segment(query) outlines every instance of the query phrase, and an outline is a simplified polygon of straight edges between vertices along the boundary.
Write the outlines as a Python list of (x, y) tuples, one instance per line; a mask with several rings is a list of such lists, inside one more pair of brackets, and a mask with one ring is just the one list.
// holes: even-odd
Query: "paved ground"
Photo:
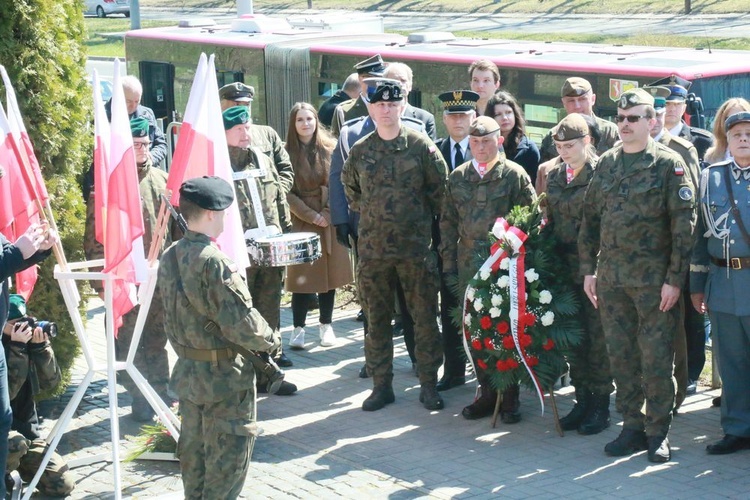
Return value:
[[(472, 384), (445, 392), (446, 408), (438, 412), (427, 412), (418, 402), (418, 385), (400, 337), (396, 342), (395, 379), (396, 403), (372, 414), (359, 409), (370, 388), (370, 381), (356, 377), (363, 362), (362, 327), (353, 318), (355, 311), (336, 310), (333, 325), (339, 339), (337, 346), (322, 349), (315, 341), (317, 325), (308, 334), (307, 351), (290, 353), (296, 366), (288, 371), (288, 379), (297, 383), (301, 391), (292, 397), (261, 397), (259, 405), (263, 435), (257, 440), (250, 471), (243, 493), (247, 498), (386, 498), (396, 500), (419, 498), (560, 498), (638, 497), (643, 498), (746, 498), (750, 488), (750, 452), (724, 457), (706, 456), (705, 445), (721, 436), (718, 410), (710, 407), (711, 398), (718, 393), (704, 388), (687, 399), (670, 435), (674, 450), (672, 462), (656, 466), (646, 461), (645, 452), (617, 460), (603, 455), (603, 446), (620, 432), (620, 420), (600, 435), (585, 437), (569, 432), (564, 438), (556, 435), (550, 405), (542, 417), (531, 393), (522, 394), (524, 420), (516, 425), (491, 428), (489, 420), (469, 422), (460, 417), (461, 408), (472, 401)], [(70, 458), (109, 452), (110, 434), (106, 380), (96, 377), (60, 445), (60, 451)], [(139, 461), (122, 465), (123, 495), (135, 498), (182, 497), (178, 465), (171, 462)], [(78, 482), (74, 498), (112, 498), (112, 465), (102, 462), (73, 469)], [(104, 357), (101, 301), (93, 300), (89, 309), (88, 337), (97, 356)], [(120, 423), (125, 449), (138, 427), (129, 417), (129, 400), (120, 386)], [(51, 428), (76, 385), (62, 399), (42, 404), (46, 427)], [(567, 413), (573, 403), (570, 386), (556, 391), (560, 413)], [(291, 329), (291, 312), (287, 307), (281, 316), (285, 341)], [(85, 370), (79, 362), (76, 381)]]

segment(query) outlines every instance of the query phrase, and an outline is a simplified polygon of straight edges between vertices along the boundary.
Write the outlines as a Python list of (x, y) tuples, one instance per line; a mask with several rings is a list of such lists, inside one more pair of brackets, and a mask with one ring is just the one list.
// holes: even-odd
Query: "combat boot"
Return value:
[(575, 393), (576, 399), (576, 403), (570, 412), (558, 421), (563, 431), (569, 431), (578, 429), (581, 424), (584, 420), (589, 412), (591, 400), (591, 393), (582, 389), (576, 389)]
[(466, 407), (462, 410), (462, 415), (465, 419), (472, 420), (483, 418), (492, 415), (494, 411), (495, 404), (497, 397), (497, 393), (491, 387), (488, 380), (486, 380), (480, 385), (481, 394), (479, 398), (470, 405)]
[(437, 391), (435, 383), (426, 383), (422, 384), (419, 399), (419, 400), (427, 410), (439, 410), (444, 408), (444, 401)]
[(362, 411), (376, 411), (381, 409), (388, 404), (395, 402), (395, 396), (390, 382), (384, 382), (376, 385), (368, 398), (362, 403)]
[(151, 421), (155, 415), (155, 412), (143, 395), (139, 394), (133, 394), (133, 401), (131, 407), (131, 412), (133, 420), (142, 423)]
[(634, 453), (648, 449), (648, 443), (644, 430), (639, 430), (624, 428), (616, 439), (606, 445), (604, 450), (607, 455), (617, 457), (630, 455)]
[(590, 401), (589, 410), (585, 417), (578, 428), (578, 432), (583, 435), (591, 435), (600, 433), (610, 425), (610, 414), (609, 409), (610, 399), (610, 395), (592, 395)]
[(520, 389), (517, 384), (513, 384), (503, 392), (503, 398), (500, 409), (500, 413), (501, 421), (506, 424), (514, 424), (520, 422), (521, 418), (520, 407)]

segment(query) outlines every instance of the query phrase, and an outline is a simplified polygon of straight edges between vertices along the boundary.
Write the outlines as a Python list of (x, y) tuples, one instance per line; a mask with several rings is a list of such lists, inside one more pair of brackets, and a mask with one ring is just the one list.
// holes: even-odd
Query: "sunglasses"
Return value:
[(644, 118), (649, 118), (648, 116), (644, 115), (615, 115), (614, 119), (616, 123), (621, 123), (625, 121), (629, 122), (630, 123), (635, 123)]

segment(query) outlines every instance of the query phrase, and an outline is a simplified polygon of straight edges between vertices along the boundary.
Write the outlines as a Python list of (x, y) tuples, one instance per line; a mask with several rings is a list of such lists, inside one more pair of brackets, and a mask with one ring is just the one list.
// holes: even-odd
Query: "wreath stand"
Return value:
[[(107, 376), (112, 449), (111, 455), (114, 499), (121, 499), (119, 428), (118, 406), (116, 386), (116, 372), (123, 370), (127, 371), (150, 405), (175, 439), (179, 439), (180, 422), (178, 418), (165, 404), (135, 366), (134, 359), (137, 350), (153, 296), (157, 279), (158, 261), (150, 262), (147, 281), (141, 284), (138, 291), (138, 302), (140, 306), (135, 326), (133, 338), (125, 362), (117, 361), (115, 356), (114, 317), (112, 313), (113, 287), (114, 277), (108, 273), (88, 271), (89, 268), (103, 267), (104, 259), (65, 264), (68, 269), (64, 270), (58, 263), (55, 267), (54, 276), (58, 281), (70, 316), (88, 366), (88, 370), (73, 396), (46, 439), (48, 448), (34, 477), (27, 487), (24, 499), (30, 499), (53, 453), (56, 449), (84, 395), (90, 384), (95, 373), (103, 373)], [(80, 297), (75, 284), (79, 280), (103, 280), (105, 295), (105, 327), (107, 346), (107, 356), (106, 365), (94, 359), (79, 312)], [(108, 460), (107, 453), (71, 460), (67, 465), (72, 468)]]

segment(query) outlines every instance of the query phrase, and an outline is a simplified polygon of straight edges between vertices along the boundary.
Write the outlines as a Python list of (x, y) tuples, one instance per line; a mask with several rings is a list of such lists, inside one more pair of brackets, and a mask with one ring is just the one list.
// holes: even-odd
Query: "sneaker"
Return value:
[(320, 345), (324, 347), (328, 347), (333, 346), (336, 342), (336, 338), (332, 328), (331, 324), (320, 324)]
[(607, 455), (616, 457), (623, 456), (627, 456), (637, 452), (649, 449), (647, 439), (644, 431), (632, 429), (624, 428), (616, 439), (612, 441), (605, 446), (604, 450)]
[(305, 331), (303, 327), (295, 327), (290, 337), (289, 346), (291, 349), (298, 350), (304, 349), (305, 343)]
[(667, 436), (650, 436), (647, 438), (648, 446), (648, 460), (653, 463), (664, 463), (671, 460), (671, 450)]

